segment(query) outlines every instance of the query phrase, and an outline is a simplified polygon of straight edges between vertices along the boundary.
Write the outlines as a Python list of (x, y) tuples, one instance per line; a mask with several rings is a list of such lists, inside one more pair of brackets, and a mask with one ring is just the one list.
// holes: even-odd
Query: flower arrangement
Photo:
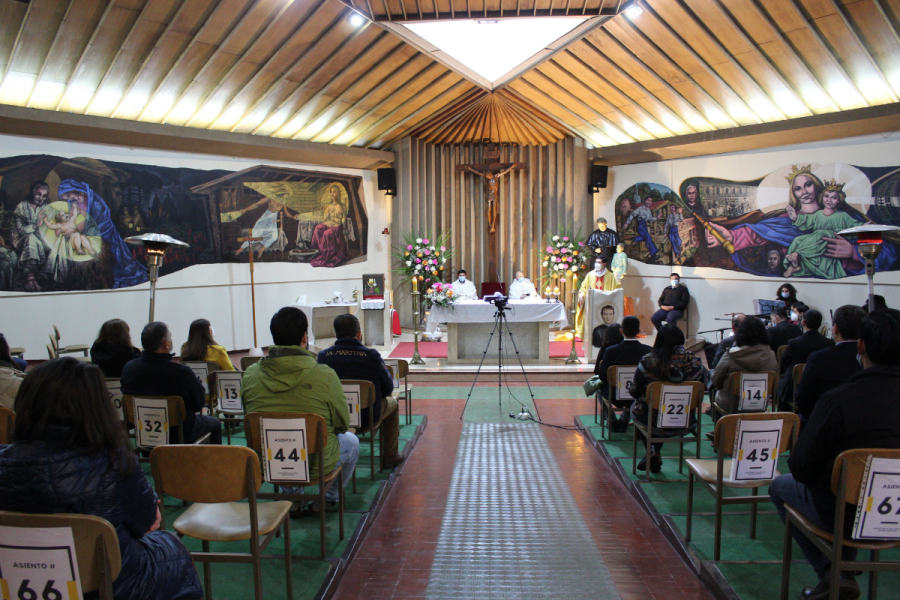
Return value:
[(452, 284), (444, 284), (436, 281), (432, 286), (427, 289), (424, 295), (424, 299), (428, 308), (435, 306), (451, 307), (456, 301)]
[(399, 247), (394, 251), (394, 258), (400, 264), (396, 272), (400, 273), (404, 281), (410, 281), (415, 276), (421, 284), (421, 290), (431, 287), (433, 283), (440, 282), (443, 277), (445, 269), (449, 268), (448, 262), (452, 257), (452, 250), (448, 246), (448, 233), (434, 237), (427, 233), (421, 236), (413, 233), (408, 233), (403, 236), (403, 240)]
[(563, 229), (557, 233), (547, 233), (546, 238), (546, 244), (540, 251), (539, 258), (541, 266), (548, 271), (542, 278), (548, 284), (553, 280), (566, 277), (570, 275), (577, 281), (586, 272), (584, 248), (584, 241), (579, 241), (582, 237), (579, 231), (574, 232), (567, 229)]

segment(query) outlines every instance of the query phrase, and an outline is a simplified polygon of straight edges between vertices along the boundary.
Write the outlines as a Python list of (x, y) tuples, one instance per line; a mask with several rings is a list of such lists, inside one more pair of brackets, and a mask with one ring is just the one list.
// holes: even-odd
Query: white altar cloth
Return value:
[[(473, 301), (466, 301), (454, 302), (453, 308), (437, 307), (431, 307), (427, 322), (430, 332), (432, 324), (445, 323), (492, 323), (497, 309), (491, 304), (481, 300)], [(507, 322), (550, 322), (559, 321), (562, 327), (568, 325), (565, 308), (562, 303), (548, 303), (544, 301), (510, 300), (508, 305), (510, 309), (504, 312)]]

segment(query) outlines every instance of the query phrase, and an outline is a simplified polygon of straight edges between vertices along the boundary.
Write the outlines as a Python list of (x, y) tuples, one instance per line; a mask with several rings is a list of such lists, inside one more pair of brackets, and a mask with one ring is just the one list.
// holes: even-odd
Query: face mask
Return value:
[(595, 263), (595, 271), (598, 272), (598, 273), (602, 271), (602, 267), (601, 264), (597, 263)]
[(783, 291), (781, 294), (781, 296), (785, 299), (789, 298), (790, 295), (789, 292)]
[(210, 328), (210, 336), (214, 338), (215, 336), (215, 331), (213, 327), (211, 325)]
[(679, 280), (671, 280), (670, 283), (671, 283), (671, 287), (674, 288), (678, 286), (679, 282)]
[(797, 320), (798, 322), (798, 316), (796, 312), (792, 312), (790, 316), (791, 320), (796, 322)]
[(863, 360), (862, 362), (861, 357), (857, 352), (856, 358), (859, 364), (862, 368), (866, 368), (865, 367), (863, 364)]
[(518, 281), (521, 283), (524, 283), (525, 282), (525, 278), (524, 277), (520, 277), (519, 279), (518, 277)]
[(460, 276), (459, 278), (459, 282), (461, 283), (465, 283), (466, 279), (466, 277), (464, 276)]

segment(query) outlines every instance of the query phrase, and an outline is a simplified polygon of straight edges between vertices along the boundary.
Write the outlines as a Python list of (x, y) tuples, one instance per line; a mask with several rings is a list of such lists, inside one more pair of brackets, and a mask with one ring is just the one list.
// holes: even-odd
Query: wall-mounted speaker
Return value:
[(598, 193), (603, 188), (607, 188), (608, 176), (608, 166), (600, 165), (592, 165), (589, 186), (589, 193)]
[(379, 191), (383, 191), (388, 195), (394, 196), (397, 195), (396, 176), (394, 168), (379, 168), (377, 171), (377, 186)]

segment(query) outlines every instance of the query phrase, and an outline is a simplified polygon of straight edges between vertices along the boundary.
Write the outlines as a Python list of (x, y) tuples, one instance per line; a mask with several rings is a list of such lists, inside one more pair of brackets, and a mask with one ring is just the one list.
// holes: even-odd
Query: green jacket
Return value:
[[(323, 457), (326, 473), (331, 472), (337, 465), (340, 455), (339, 444), (335, 434), (347, 432), (350, 420), (348, 407), (339, 378), (331, 368), (317, 363), (316, 355), (298, 346), (270, 346), (268, 357), (250, 366), (244, 374), (241, 391), (246, 412), (306, 412), (320, 415), (324, 418), (328, 431), (328, 439)], [(310, 476), (318, 478), (317, 460), (310, 460)]]

